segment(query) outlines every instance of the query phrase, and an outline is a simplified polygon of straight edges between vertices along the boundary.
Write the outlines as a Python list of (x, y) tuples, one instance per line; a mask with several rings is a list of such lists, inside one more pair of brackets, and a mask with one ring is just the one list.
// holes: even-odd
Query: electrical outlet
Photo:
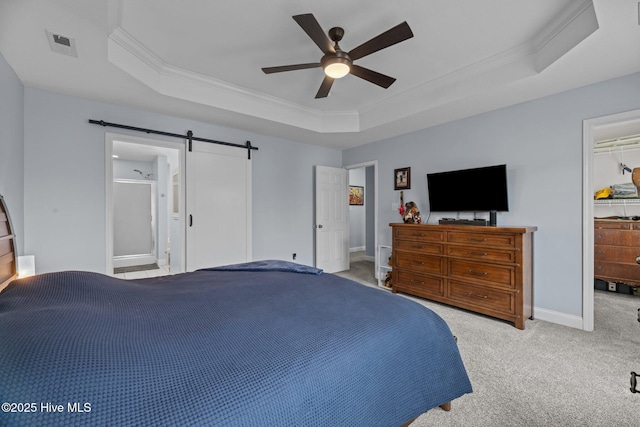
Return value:
[(297, 254), (295, 253), (292, 254), (292, 259), (295, 260), (296, 260)]
[(608, 290), (614, 292), (618, 291), (617, 290), (617, 286), (615, 282), (609, 282), (608, 285)]

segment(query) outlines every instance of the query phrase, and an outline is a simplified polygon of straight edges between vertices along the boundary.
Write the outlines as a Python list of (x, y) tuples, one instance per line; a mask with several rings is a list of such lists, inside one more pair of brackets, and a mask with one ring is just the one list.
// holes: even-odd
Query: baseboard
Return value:
[(113, 261), (113, 268), (136, 266), (134, 265), (144, 265), (156, 263), (157, 261), (156, 257), (152, 255), (134, 255), (130, 256), (114, 256)]
[(571, 315), (542, 308), (534, 307), (533, 311), (534, 315), (534, 319), (546, 321), (557, 324), (582, 330), (583, 328), (583, 318), (579, 316)]
[(349, 252), (356, 252), (363, 251), (367, 248), (364, 246), (360, 246), (362, 247), (357, 247), (351, 248), (350, 247)]

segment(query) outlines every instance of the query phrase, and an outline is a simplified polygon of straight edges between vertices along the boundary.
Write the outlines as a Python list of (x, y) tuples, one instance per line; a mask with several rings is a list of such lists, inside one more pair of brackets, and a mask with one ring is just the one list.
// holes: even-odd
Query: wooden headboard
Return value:
[(10, 218), (3, 196), (0, 194), (0, 291), (5, 287), (13, 280), (17, 277), (17, 260), (15, 238)]

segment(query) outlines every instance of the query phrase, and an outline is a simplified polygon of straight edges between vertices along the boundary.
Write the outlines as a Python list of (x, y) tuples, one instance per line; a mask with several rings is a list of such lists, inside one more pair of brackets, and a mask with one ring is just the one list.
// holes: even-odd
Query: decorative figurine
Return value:
[(421, 219), (419, 210), (416, 204), (412, 201), (407, 203), (406, 202), (403, 218), (404, 223), (421, 224), (422, 220)]

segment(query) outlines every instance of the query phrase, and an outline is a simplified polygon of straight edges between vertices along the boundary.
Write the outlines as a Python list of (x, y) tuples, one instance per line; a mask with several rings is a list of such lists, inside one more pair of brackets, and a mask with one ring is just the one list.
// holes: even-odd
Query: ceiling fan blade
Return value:
[(354, 64), (353, 63), (350, 70), (350, 74), (368, 81), (382, 87), (386, 89), (387, 88), (396, 81), (396, 79), (374, 71)]
[(316, 99), (321, 98), (327, 97), (334, 81), (335, 79), (328, 76), (325, 76), (321, 85), (315, 97)]
[(353, 61), (363, 57), (403, 41), (413, 37), (412, 31), (406, 21), (405, 21), (355, 48), (348, 53), (349, 56)]
[(290, 71), (297, 70), (322, 67), (320, 63), (307, 63), (303, 64), (299, 64), (283, 66), (269, 67), (265, 67), (261, 70), (266, 74)]
[(301, 27), (321, 50), (324, 54), (335, 53), (335, 50), (330, 39), (328, 37), (313, 15), (314, 14), (302, 14), (293, 16), (293, 18)]

